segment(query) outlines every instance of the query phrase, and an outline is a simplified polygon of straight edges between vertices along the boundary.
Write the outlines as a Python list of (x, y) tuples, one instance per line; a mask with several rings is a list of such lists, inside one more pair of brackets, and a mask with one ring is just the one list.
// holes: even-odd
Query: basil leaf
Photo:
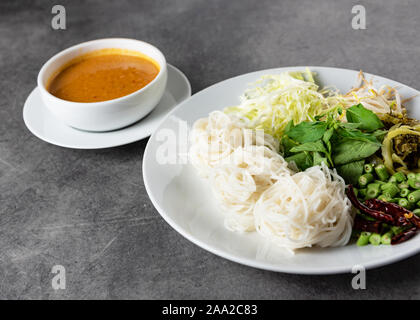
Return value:
[(294, 147), (298, 146), (299, 144), (291, 139), (286, 135), (282, 138), (281, 142), (283, 149), (284, 156), (288, 156), (291, 154), (290, 150)]
[(324, 134), (327, 129), (328, 124), (325, 122), (321, 122), (302, 122), (295, 126), (290, 129), (287, 134), (290, 138), (300, 143), (313, 142), (320, 139)]
[(318, 152), (314, 152), (313, 155), (313, 164), (314, 166), (319, 165), (323, 162), (327, 165), (328, 165), (328, 161), (326, 157), (324, 157)]
[(290, 131), (290, 129), (294, 127), (294, 123), (293, 120), (290, 120), (286, 126), (284, 131), (286, 135), (289, 131)]
[(308, 142), (292, 148), (291, 150), (290, 148), (290, 152), (294, 152), (293, 153), (305, 151), (312, 152), (321, 152), (326, 153), (327, 151), (322, 141), (320, 140), (313, 142)]
[(346, 118), (349, 123), (356, 123), (360, 124), (359, 129), (369, 131), (374, 131), (383, 127), (385, 127), (381, 121), (375, 113), (370, 110), (364, 108), (362, 104), (358, 104), (351, 107), (346, 111)]
[(362, 175), (364, 167), (365, 160), (359, 160), (361, 161), (350, 162), (350, 163), (335, 167), (339, 175), (345, 180), (347, 184), (357, 184), (358, 182), (358, 178)]
[(337, 134), (342, 138), (354, 139), (369, 142), (376, 143), (378, 142), (377, 138), (373, 135), (372, 134), (364, 133), (358, 130), (349, 130), (341, 128), (337, 128)]
[(379, 142), (382, 142), (384, 138), (388, 131), (386, 130), (377, 130), (373, 132), (372, 135), (376, 137)]
[(322, 139), (327, 146), (328, 152), (331, 153), (331, 144), (330, 140), (334, 133), (334, 128), (329, 128), (324, 134), (322, 138)]
[(339, 126), (345, 129), (356, 129), (360, 127), (361, 125), (361, 123), (340, 123)]
[(305, 170), (308, 168), (313, 166), (313, 162), (312, 157), (308, 152), (302, 152), (286, 158), (285, 159), (288, 163), (293, 161), (300, 170)]
[(370, 156), (376, 152), (381, 146), (381, 144), (377, 142), (365, 141), (352, 139), (343, 139), (335, 144), (334, 143), (333, 150), (333, 160), (336, 165), (346, 164), (350, 162), (361, 160)]

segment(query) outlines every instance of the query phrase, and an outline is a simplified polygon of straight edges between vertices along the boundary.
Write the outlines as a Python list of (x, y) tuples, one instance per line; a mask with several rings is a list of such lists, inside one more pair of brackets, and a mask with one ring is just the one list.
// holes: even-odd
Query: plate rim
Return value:
[[(216, 86), (243, 76), (248, 76), (257, 73), (279, 71), (286, 71), (291, 68), (296, 69), (300, 68), (319, 69), (328, 69), (333, 70), (359, 72), (357, 70), (342, 68), (319, 66), (288, 66), (283, 67), (264, 69), (238, 75), (215, 83), (197, 92), (183, 101), (174, 108), (164, 117), (147, 143), (144, 153), (142, 163), (142, 175), (146, 191), (153, 205), (163, 219), (176, 231), (182, 236), (194, 244), (207, 251), (215, 255), (240, 264), (258, 269), (289, 274), (314, 275), (327, 275), (348, 273), (352, 273), (352, 267), (346, 266), (332, 267), (327, 270), (323, 268), (301, 269), (293, 267), (284, 267), (266, 263), (259, 262), (253, 259), (238, 257), (230, 253), (214, 247), (186, 232), (168, 215), (155, 198), (150, 187), (147, 176), (147, 164), (153, 139), (156, 133), (166, 121), (174, 113), (195, 96), (202, 94)], [(375, 259), (362, 265), (367, 270), (377, 268), (397, 262), (416, 255), (420, 252), (420, 247), (401, 253), (397, 253), (385, 259), (381, 258)], [(393, 82), (416, 92), (420, 95), (420, 91), (411, 87), (394, 80), (370, 73), (364, 72), (365, 77), (373, 77), (377, 79), (382, 79)]]
[[(31, 90), (24, 103), (22, 110), (22, 117), (25, 125), (28, 130), (35, 136), (39, 139), (47, 143), (64, 148), (74, 149), (81, 150), (95, 150), (112, 148), (122, 146), (142, 140), (151, 136), (157, 128), (159, 128), (161, 124), (165, 119), (167, 115), (173, 111), (177, 106), (192, 96), (192, 89), (190, 81), (187, 77), (180, 69), (175, 66), (171, 64), (167, 63), (168, 70), (170, 68), (183, 78), (184, 82), (187, 86), (186, 94), (186, 98), (178, 104), (176, 104), (171, 110), (158, 120), (158, 122), (154, 130), (141, 135), (131, 135), (131, 138), (126, 139), (122, 142), (118, 142), (106, 144), (102, 144), (94, 146), (78, 146), (66, 144), (44, 136), (40, 135), (33, 127), (28, 119), (25, 111), (27, 108), (27, 103), (30, 97), (35, 94), (37, 90), (39, 91), (38, 86)], [(137, 123), (128, 126), (120, 129), (114, 130), (118, 132), (126, 130)], [(145, 118), (150, 115), (154, 111), (152, 110)], [(71, 129), (81, 131), (72, 127)], [(94, 132), (92, 133), (100, 134), (100, 132)], [(141, 122), (142, 120), (137, 121)], [(167, 90), (165, 87), (165, 91)]]

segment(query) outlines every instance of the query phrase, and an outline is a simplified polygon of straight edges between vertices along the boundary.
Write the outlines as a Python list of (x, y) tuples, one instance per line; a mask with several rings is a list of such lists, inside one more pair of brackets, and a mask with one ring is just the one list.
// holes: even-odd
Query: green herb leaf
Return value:
[(300, 170), (305, 170), (308, 168), (313, 166), (313, 160), (311, 154), (307, 152), (302, 152), (286, 158), (285, 159), (288, 163), (293, 161)]
[(348, 123), (340, 123), (340, 127), (347, 129), (356, 129), (360, 127), (361, 125), (361, 123), (350, 123), (346, 122)]
[(381, 121), (375, 113), (370, 110), (364, 108), (362, 104), (358, 104), (351, 107), (346, 111), (346, 118), (349, 123), (356, 123), (360, 124), (359, 129), (369, 131), (374, 131), (383, 127), (385, 127)]
[(303, 122), (293, 127), (285, 133), (292, 139), (298, 142), (302, 143), (313, 142), (320, 139), (324, 134), (327, 129), (328, 124), (325, 122), (316, 121), (318, 122)]
[(388, 131), (386, 130), (377, 130), (373, 132), (372, 135), (376, 137), (379, 142), (382, 142), (384, 138)]
[(358, 140), (375, 143), (379, 143), (378, 142), (377, 138), (373, 135), (368, 133), (363, 133), (362, 131), (358, 130), (350, 130), (341, 128), (337, 128), (337, 133), (341, 138), (345, 138)]
[(290, 129), (294, 127), (294, 123), (293, 120), (290, 120), (286, 126), (284, 132), (286, 132), (290, 131)]
[(350, 163), (339, 166), (336, 167), (338, 174), (345, 180), (347, 184), (356, 184), (358, 183), (358, 179), (363, 173), (363, 171), (365, 160), (359, 160), (361, 161), (350, 162)]
[(334, 133), (334, 128), (331, 128), (327, 130), (324, 134), (322, 138), (325, 143), (330, 140), (332, 136)]
[(290, 150), (294, 147), (299, 146), (299, 143), (296, 142), (291, 139), (286, 135), (282, 137), (281, 143), (283, 150), (283, 155), (286, 156), (292, 155), (291, 154)]
[(293, 153), (305, 151), (312, 152), (318, 152), (327, 153), (327, 151), (322, 141), (320, 140), (313, 142), (308, 142), (294, 147), (290, 149), (290, 152), (294, 152)]
[(313, 164), (314, 166), (319, 165), (323, 162), (327, 165), (328, 165), (328, 161), (326, 157), (324, 157), (318, 152), (314, 152), (313, 155)]
[(372, 155), (381, 147), (381, 143), (375, 142), (358, 140), (347, 138), (341, 140), (333, 145), (333, 160), (336, 165), (340, 165), (349, 163), (355, 161), (361, 160), (368, 157)]
[(334, 128), (331, 127), (331, 128), (327, 130), (324, 134), (322, 138), (323, 142), (326, 144), (327, 148), (329, 154), (331, 154), (331, 144), (330, 140), (334, 133)]

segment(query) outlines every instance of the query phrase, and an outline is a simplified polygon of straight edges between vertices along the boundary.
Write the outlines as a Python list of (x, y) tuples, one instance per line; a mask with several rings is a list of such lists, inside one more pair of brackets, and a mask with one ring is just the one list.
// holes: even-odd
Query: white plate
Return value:
[[(261, 75), (271, 73), (279, 73), (289, 70), (302, 70), (306, 67), (289, 67), (261, 71), (242, 75), (216, 84), (196, 94), (181, 104), (168, 115), (150, 139), (146, 148), (143, 163), (143, 176), (147, 191), (154, 205), (165, 220), (177, 231), (192, 242), (213, 253), (233, 261), (258, 268), (282, 272), (304, 274), (326, 274), (350, 272), (355, 265), (362, 265), (366, 268), (373, 268), (391, 263), (418, 253), (420, 249), (420, 235), (406, 242), (395, 246), (371, 246), (359, 247), (352, 245), (336, 248), (310, 248), (299, 251), (293, 256), (269, 243), (255, 232), (243, 234), (230, 232), (223, 226), (223, 213), (215, 206), (215, 201), (207, 184), (196, 175), (194, 168), (187, 164), (159, 164), (156, 159), (156, 153), (165, 141), (159, 133), (165, 133), (162, 128), (177, 131), (180, 121), (187, 121), (189, 128), (199, 117), (206, 117), (211, 111), (237, 104), (239, 96), (249, 84), (253, 82)], [(323, 85), (333, 84), (344, 93), (356, 83), (358, 71), (321, 67), (308, 67), (318, 74), (319, 83)], [(420, 93), (402, 84), (374, 75), (375, 85), (387, 84), (400, 87), (400, 92), (405, 97), (409, 97)], [(420, 118), (420, 98), (415, 98), (406, 105), (413, 117)], [(177, 149), (178, 157), (184, 156), (185, 146)], [(366, 73), (368, 80), (373, 76)]]
[(24, 121), (28, 129), (37, 137), (49, 143), (64, 147), (79, 149), (95, 149), (113, 147), (122, 145), (137, 141), (150, 136), (157, 127), (159, 123), (172, 108), (187, 98), (191, 96), (191, 87), (189, 82), (185, 75), (175, 67), (168, 64), (168, 78), (166, 90), (160, 102), (151, 113), (144, 118), (130, 126), (115, 131), (101, 132), (92, 132), (79, 130), (68, 126), (52, 115), (42, 102), (38, 88), (34, 89), (26, 100), (23, 111), (23, 115)]

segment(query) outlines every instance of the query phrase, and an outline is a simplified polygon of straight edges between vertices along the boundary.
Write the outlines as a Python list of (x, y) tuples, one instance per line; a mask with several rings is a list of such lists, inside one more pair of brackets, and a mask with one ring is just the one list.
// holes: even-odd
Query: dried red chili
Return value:
[(399, 244), (408, 240), (413, 237), (417, 233), (418, 229), (417, 227), (413, 227), (400, 233), (391, 238), (391, 243), (392, 245)]
[(359, 201), (356, 196), (352, 185), (349, 185), (347, 189), (346, 188), (346, 193), (349, 199), (355, 208), (359, 209), (362, 212), (380, 221), (395, 225), (394, 217), (388, 213), (382, 212), (378, 210), (372, 209), (368, 207)]
[(385, 202), (377, 199), (370, 199), (365, 201), (366, 206), (372, 209), (381, 211), (391, 215), (395, 218), (396, 225), (401, 226), (406, 226), (412, 224), (418, 228), (420, 228), (420, 219), (409, 210), (398, 205), (394, 203)]
[(361, 215), (356, 215), (353, 226), (353, 228), (357, 230), (375, 233), (382, 233), (383, 226), (381, 222), (379, 221), (369, 221), (359, 216)]

